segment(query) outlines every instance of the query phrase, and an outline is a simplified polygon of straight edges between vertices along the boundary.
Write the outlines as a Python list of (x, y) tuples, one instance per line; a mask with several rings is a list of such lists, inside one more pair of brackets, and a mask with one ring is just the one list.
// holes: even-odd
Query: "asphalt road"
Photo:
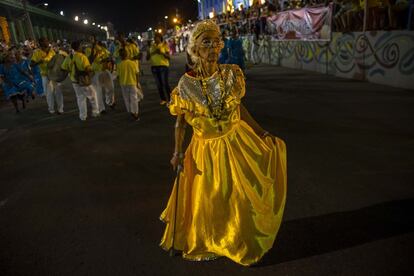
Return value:
[[(209, 262), (191, 262), (171, 257), (158, 246), (164, 226), (158, 219), (171, 191), (174, 174), (168, 165), (173, 149), (173, 119), (165, 108), (159, 105), (159, 99), (149, 69), (145, 64), (143, 79), (145, 98), (141, 106), (141, 121), (135, 123), (126, 112), (118, 89), (117, 94), (118, 104), (116, 109), (101, 117), (80, 122), (73, 91), (68, 83), (65, 90), (65, 115), (48, 115), (45, 99), (35, 99), (22, 114), (14, 114), (11, 104), (0, 102), (0, 275), (307, 275), (412, 275), (412, 254), (414, 247), (414, 123), (414, 92), (308, 72), (262, 65), (247, 70), (247, 92), (245, 103), (257, 120), (267, 129), (286, 141), (288, 148), (288, 198), (284, 221), (274, 247), (259, 266), (248, 268), (239, 266), (224, 258)], [(175, 85), (184, 68), (183, 56), (174, 58), (171, 73), (171, 84)]]

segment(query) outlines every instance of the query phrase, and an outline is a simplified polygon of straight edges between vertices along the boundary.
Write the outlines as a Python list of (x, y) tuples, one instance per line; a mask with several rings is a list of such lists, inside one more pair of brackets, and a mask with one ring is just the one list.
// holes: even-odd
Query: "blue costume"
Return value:
[(44, 94), (44, 92), (42, 78), (39, 65), (37, 65), (32, 68), (32, 71), (35, 83), (35, 90), (36, 94), (40, 96)]
[(226, 64), (228, 60), (229, 56), (228, 54), (229, 48), (229, 44), (228, 46), (229, 41), (228, 39), (224, 39), (224, 46), (220, 53), (218, 63), (221, 64)]
[(22, 89), (26, 90), (28, 96), (32, 96), (33, 93), (35, 89), (35, 84), (31, 78), (30, 77), (31, 70), (30, 67), (30, 62), (26, 59), (22, 59), (19, 64), (18, 62), (16, 65), (18, 69), (19, 73), (19, 85)]
[(244, 56), (244, 52), (242, 44), (242, 41), (239, 39), (233, 39), (233, 38), (229, 40), (228, 39), (229, 57), (227, 64), (236, 64), (243, 70), (245, 69)]
[(18, 95), (23, 95), (25, 94), (28, 87), (25, 83), (22, 83), (22, 79), (17, 64), (13, 64), (9, 67), (8, 67), (1, 63), (0, 68), (0, 74), (3, 78), (4, 80), (2, 86), (6, 99), (11, 99), (9, 98)]

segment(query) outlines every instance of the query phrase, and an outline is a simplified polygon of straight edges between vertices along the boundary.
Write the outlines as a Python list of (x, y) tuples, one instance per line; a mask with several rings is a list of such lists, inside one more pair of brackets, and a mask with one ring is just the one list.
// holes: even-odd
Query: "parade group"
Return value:
[[(139, 102), (145, 97), (140, 83), (141, 65), (144, 53), (151, 66), (151, 70), (159, 93), (161, 106), (167, 104), (170, 100), (169, 69), (171, 56), (186, 50), (187, 44), (185, 39), (176, 47), (171, 47), (171, 39), (166, 39), (160, 34), (156, 33), (151, 41), (144, 45), (131, 38), (125, 38), (124, 33), (119, 33), (115, 41), (99, 41), (93, 36), (87, 41), (74, 41), (70, 43), (63, 41), (51, 42), (46, 38), (40, 38), (37, 43), (33, 41), (28, 41), (18, 47), (1, 45), (0, 66), (1, 89), (7, 101), (12, 103), (17, 113), (26, 108), (28, 102), (37, 98), (46, 98), (49, 113), (60, 115), (64, 113), (64, 107), (63, 86), (66, 79), (70, 78), (76, 96), (80, 120), (86, 120), (88, 115), (87, 107), (89, 102), (92, 117), (97, 117), (106, 112), (107, 108), (114, 109), (116, 104), (115, 99), (115, 88), (114, 81), (118, 81), (122, 94), (127, 112), (131, 114), (134, 120), (139, 120)], [(244, 69), (244, 54), (241, 41), (237, 38), (237, 32), (233, 32), (232, 37), (227, 39), (223, 33), (225, 44), (220, 56), (220, 63), (237, 64)]]
[[(19, 47), (2, 47), (0, 68), (1, 88), (6, 100), (10, 100), (13, 104), (17, 113), (26, 108), (26, 103), (39, 97), (46, 98), (49, 114), (64, 114), (64, 102), (62, 90), (64, 81), (69, 77), (75, 93), (79, 110), (79, 118), (85, 121), (87, 117), (87, 102), (89, 101), (92, 116), (96, 117), (106, 112), (106, 108), (115, 108), (114, 80), (118, 79), (127, 111), (131, 114), (134, 119), (138, 120), (139, 101), (143, 99), (143, 93), (139, 82), (141, 53), (137, 43), (131, 39), (126, 39), (124, 35), (120, 32), (115, 43), (108, 43), (97, 41), (94, 36), (87, 41), (60, 42), (52, 43), (46, 38), (40, 38), (37, 43), (29, 42)], [(155, 40), (148, 49), (148, 58), (151, 62), (152, 68), (158, 87), (161, 91), (161, 103), (165, 104), (169, 99), (170, 89), (168, 85), (168, 70), (163, 70), (169, 66), (169, 50), (165, 43), (161, 43), (160, 36), (156, 36)]]

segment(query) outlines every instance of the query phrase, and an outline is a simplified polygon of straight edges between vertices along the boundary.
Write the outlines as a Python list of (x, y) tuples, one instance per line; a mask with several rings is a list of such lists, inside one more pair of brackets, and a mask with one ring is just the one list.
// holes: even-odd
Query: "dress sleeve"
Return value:
[(175, 116), (181, 115), (185, 113), (185, 109), (184, 100), (180, 97), (179, 93), (179, 89), (177, 86), (171, 93), (171, 98), (168, 108), (169, 106), (170, 113)]
[(239, 66), (234, 64), (232, 69), (235, 77), (235, 88), (234, 90), (236, 94), (235, 96), (239, 99), (242, 99), (245, 95), (245, 91), (246, 87), (245, 82), (245, 77), (243, 72)]

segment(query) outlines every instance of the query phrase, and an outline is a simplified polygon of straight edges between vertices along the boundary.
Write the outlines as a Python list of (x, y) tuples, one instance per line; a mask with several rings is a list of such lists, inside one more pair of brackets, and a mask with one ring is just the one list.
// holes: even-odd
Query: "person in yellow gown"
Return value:
[[(241, 102), (245, 92), (245, 84), (243, 72), (237, 65), (218, 65), (217, 61), (223, 44), (218, 26), (212, 21), (208, 20), (197, 24), (193, 30), (187, 50), (193, 62), (193, 70), (181, 77), (177, 87), (173, 90), (169, 107), (171, 114), (177, 116), (175, 128), (175, 151), (170, 162), (174, 168), (181, 167), (166, 208), (159, 218), (167, 224), (160, 245), (163, 249), (181, 251), (183, 258), (196, 261), (209, 260), (224, 256), (242, 265), (248, 266), (256, 263), (272, 248), (282, 220), (286, 197), (287, 173), (286, 162), (286, 147), (284, 142), (261, 128), (251, 116)], [(186, 151), (182, 154), (182, 147), (186, 124), (193, 128), (192, 139)]]

